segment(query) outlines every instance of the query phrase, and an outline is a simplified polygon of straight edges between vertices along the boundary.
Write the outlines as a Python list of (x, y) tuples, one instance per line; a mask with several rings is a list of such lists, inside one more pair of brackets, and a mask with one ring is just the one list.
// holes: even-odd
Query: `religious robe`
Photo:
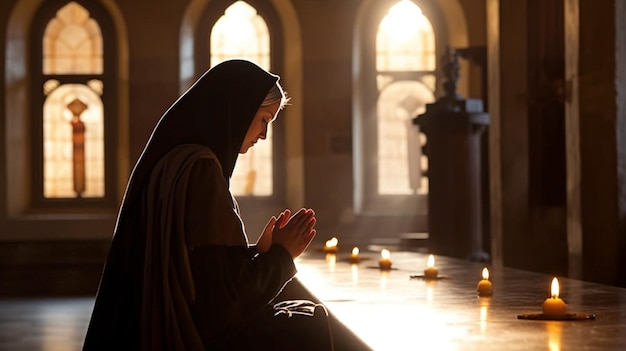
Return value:
[[(133, 171), (118, 216), (114, 236), (98, 290), (83, 350), (235, 350), (253, 348), (259, 350), (298, 349), (289, 339), (322, 335), (311, 340), (330, 340), (326, 322), (309, 325), (310, 320), (315, 321), (320, 318), (279, 318), (294, 315), (289, 311), (310, 311), (309, 316), (320, 315), (310, 304), (281, 306), (279, 315), (270, 302), (295, 273), (293, 261), (286, 249), (279, 245), (272, 245), (268, 252), (259, 254), (248, 243), (236, 204), (227, 187), (243, 139), (256, 111), (272, 85), (278, 81), (278, 77), (247, 61), (231, 60), (215, 66), (198, 79), (162, 116)], [(322, 350), (311, 342), (312, 350)]]
[[(144, 192), (142, 209), (146, 239), (140, 323), (142, 348), (146, 350), (188, 350), (221, 349), (233, 342), (240, 343), (250, 329), (268, 327), (255, 325), (255, 321), (271, 319), (275, 312), (270, 303), (296, 272), (292, 258), (286, 249), (279, 245), (272, 245), (267, 253), (259, 254), (248, 243), (236, 204), (223, 177), (219, 163), (209, 148), (189, 144), (177, 147), (169, 153), (156, 165)], [(116, 334), (113, 328), (105, 337), (112, 342), (124, 334)], [(120, 346), (136, 344), (139, 340), (125, 340)], [(108, 318), (125, 317), (108, 315)], [(251, 339), (250, 344), (259, 342)]]
[[(288, 251), (279, 245), (273, 245), (267, 253), (260, 255), (249, 249), (247, 240), (235, 201), (228, 190), (218, 160), (208, 148), (197, 145), (183, 145), (170, 152), (156, 167), (150, 179), (146, 201), (149, 238), (146, 253), (146, 270), (152, 270), (143, 277), (153, 277), (144, 281), (144, 325), (155, 319), (152, 314), (162, 315), (161, 308), (172, 308), (164, 314), (176, 314), (171, 323), (180, 322), (180, 334), (193, 333), (195, 329), (205, 344), (224, 342), (225, 337), (238, 335), (255, 314), (262, 312), (285, 284), (295, 273), (295, 267)], [(152, 342), (144, 339), (145, 344), (160, 345), (167, 332), (178, 333), (178, 329), (162, 325), (152, 327)], [(179, 336), (173, 335), (164, 339), (176, 340)], [(194, 339), (181, 337), (181, 342)]]

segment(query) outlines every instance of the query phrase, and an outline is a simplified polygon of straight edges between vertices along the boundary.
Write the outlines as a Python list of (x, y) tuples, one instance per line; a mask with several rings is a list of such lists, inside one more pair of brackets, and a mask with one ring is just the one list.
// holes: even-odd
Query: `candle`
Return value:
[(424, 271), (424, 277), (429, 279), (433, 279), (437, 278), (438, 272), (434, 265), (435, 265), (434, 256), (431, 254), (428, 259), (427, 263), (427, 267)]
[(354, 247), (352, 250), (350, 257), (350, 262), (353, 263), (358, 263), (360, 259), (359, 258), (359, 249), (358, 247)]
[(492, 287), (492, 283), (489, 280), (489, 272), (488, 270), (485, 266), (482, 271), (482, 278), (483, 278), (478, 284), (477, 288), (477, 292), (479, 296), (491, 296), (493, 293)]
[(551, 297), (547, 298), (544, 302), (542, 306), (542, 310), (544, 315), (551, 316), (557, 316), (564, 315), (567, 310), (567, 306), (563, 300), (559, 298), (559, 284), (556, 277), (552, 279), (551, 290)]
[(381, 250), (381, 257), (379, 262), (379, 266), (381, 270), (390, 270), (391, 268), (390, 251), (386, 249), (382, 249), (384, 250)]
[(338, 240), (336, 237), (332, 237), (331, 239), (326, 241), (324, 248), (324, 251), (329, 253), (333, 253), (337, 251), (337, 248)]

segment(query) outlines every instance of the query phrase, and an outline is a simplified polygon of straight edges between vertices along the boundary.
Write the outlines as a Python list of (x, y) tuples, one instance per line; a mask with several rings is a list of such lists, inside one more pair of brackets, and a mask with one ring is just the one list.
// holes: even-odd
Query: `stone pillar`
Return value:
[(444, 58), (444, 69), (446, 76), (444, 87), (446, 94), (436, 102), (428, 105), (425, 113), (414, 118), (413, 123), (418, 125), (428, 138), (423, 151), (428, 157), (428, 175), (429, 183), (428, 206), (429, 231), (428, 248), (431, 253), (460, 258), (465, 258), (478, 261), (489, 261), (489, 255), (483, 249), (482, 207), (481, 196), (481, 160), (480, 139), (489, 122), (489, 115), (483, 111), (482, 101), (475, 99), (464, 99), (455, 91), (458, 78), (458, 55), (454, 49), (449, 49)]

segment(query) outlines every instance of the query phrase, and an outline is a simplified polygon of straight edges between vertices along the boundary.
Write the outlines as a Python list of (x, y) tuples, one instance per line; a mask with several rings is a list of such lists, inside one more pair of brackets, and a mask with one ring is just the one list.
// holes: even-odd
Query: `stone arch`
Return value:
[[(289, 117), (284, 120), (287, 130), (285, 142), (286, 188), (289, 189), (286, 200), (288, 207), (296, 208), (304, 204), (303, 121), (302, 101), (303, 97), (303, 86), (301, 31), (296, 10), (290, 2), (271, 0), (271, 5), (275, 8), (279, 15), (283, 25), (282, 39), (285, 47), (282, 60), (284, 70), (282, 83), (286, 91), (292, 96), (298, 99), (300, 103), (289, 106)], [(196, 39), (196, 30), (200, 21), (200, 16), (205, 8), (212, 0), (191, 0), (188, 5), (183, 16), (180, 31), (180, 67), (179, 86), (181, 93), (186, 90), (195, 79), (194, 46)]]
[[(376, 86), (376, 79), (373, 69), (375, 65), (372, 42), (380, 22), (390, 7), (397, 3), (397, 0), (366, 0), (361, 3), (356, 16), (354, 31), (352, 76), (354, 89), (353, 94), (353, 148), (354, 152), (353, 165), (355, 172), (355, 184), (354, 201), (356, 213), (366, 211), (368, 201), (366, 191), (371, 188), (365, 174), (368, 161), (376, 151), (366, 140), (366, 134), (374, 128), (371, 124), (375, 121), (376, 107), (371, 88)], [(458, 0), (440, 0), (436, 2), (421, 0), (411, 0), (421, 9), (423, 13), (431, 22), (436, 35), (436, 51), (437, 59), (442, 56), (447, 46), (462, 48), (467, 46), (469, 42), (469, 35), (464, 11)], [(469, 88), (468, 80), (469, 64), (461, 61), (460, 79), (457, 86), (461, 94), (466, 94)], [(398, 202), (400, 208), (408, 209), (416, 204), (415, 200), (406, 202)], [(438, 96), (441, 84), (439, 80), (435, 92)], [(436, 73), (439, 78), (441, 67), (437, 65)], [(409, 213), (415, 213), (416, 209), (412, 209)]]

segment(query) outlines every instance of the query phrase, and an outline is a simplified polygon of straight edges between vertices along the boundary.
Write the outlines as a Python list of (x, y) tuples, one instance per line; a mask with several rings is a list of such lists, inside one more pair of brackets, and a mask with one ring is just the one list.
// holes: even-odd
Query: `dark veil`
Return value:
[(184, 144), (200, 144), (208, 147), (215, 153), (222, 167), (224, 178), (228, 182), (233, 171), (242, 141), (255, 114), (271, 87), (278, 81), (279, 77), (268, 72), (253, 63), (242, 60), (230, 60), (215, 66), (200, 77), (163, 115), (156, 126), (142, 154), (134, 168), (119, 212), (111, 246), (98, 291), (83, 350), (141, 349), (141, 337), (140, 318), (142, 306), (142, 281), (146, 238), (142, 226), (141, 198), (153, 168), (162, 157), (175, 147)]
[(220, 162), (226, 181), (230, 178), (243, 140), (250, 124), (257, 110), (270, 89), (278, 81), (279, 77), (267, 72), (253, 63), (242, 60), (230, 60), (215, 66), (198, 79), (169, 109), (162, 117), (156, 127), (134, 170), (126, 197), (133, 197), (135, 192), (133, 184), (144, 180), (156, 163), (168, 152), (176, 146), (183, 144), (202, 144), (213, 150)]

